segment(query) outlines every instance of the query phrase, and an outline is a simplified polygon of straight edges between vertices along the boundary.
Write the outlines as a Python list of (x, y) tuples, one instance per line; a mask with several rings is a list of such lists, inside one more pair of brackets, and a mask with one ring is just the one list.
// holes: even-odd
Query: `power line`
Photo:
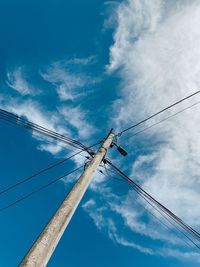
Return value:
[[(143, 195), (136, 191), (140, 196), (142, 198), (154, 209), (169, 223), (176, 229), (170, 228), (170, 226), (168, 224), (163, 221), (157, 216), (147, 208), (140, 202), (137, 203), (144, 208), (148, 213), (158, 221), (166, 228), (171, 231), (173, 231), (180, 240), (186, 243), (189, 247), (194, 248), (194, 247), (200, 249), (200, 247), (186, 234), (182, 231), (180, 229), (176, 224), (171, 221), (170, 221), (168, 217), (164, 214), (157, 208), (147, 199), (145, 199), (145, 197)], [(102, 166), (105, 168), (107, 175), (115, 180), (122, 182), (127, 183), (134, 189), (134, 188), (129, 182), (116, 172), (116, 170), (113, 170), (106, 168), (106, 164), (105, 166)], [(116, 174), (122, 178), (120, 179), (119, 177), (119, 179), (109, 174), (108, 172), (112, 172), (111, 173), (116, 175)], [(100, 172), (105, 176), (106, 176), (101, 170)], [(184, 238), (182, 237), (183, 235), (184, 237)]]
[[(3, 109), (0, 109), (0, 115), (3, 116), (2, 119), (12, 119), (8, 122), (17, 124), (19, 126), (25, 126), (31, 128), (31, 130), (36, 130), (38, 128), (39, 130), (43, 130), (44, 132), (51, 133), (56, 135), (61, 136), (66, 139), (73, 142), (79, 143), (77, 141), (65, 136), (51, 130), (39, 125), (39, 124), (34, 123), (26, 120), (20, 117), (19, 116), (7, 111)], [(22, 125), (20, 124), (21, 122), (22, 124)]]
[[(15, 124), (12, 123), (1, 118), (1, 113), (0, 115), (0, 121), (3, 123), (13, 127), (18, 128), (16, 129), (27, 130), (23, 127), (19, 127), (19, 125)], [(62, 149), (66, 149), (66, 146), (65, 145), (60, 143), (61, 142), (55, 142), (57, 143), (52, 142), (55, 140), (50, 140), (46, 139), (45, 142), (49, 143), (47, 144), (52, 144), (62, 148)], [(74, 152), (74, 149), (73, 148), (69, 148), (68, 146), (67, 150)], [(90, 152), (90, 156), (93, 155), (94, 152), (91, 149)], [(86, 156), (84, 156), (80, 154), (80, 156), (84, 157)], [(86, 147), (89, 149), (90, 149), (90, 147)], [(87, 153), (89, 152), (87, 151), (86, 151)], [(76, 146), (75, 148), (77, 148)], [(78, 149), (80, 149), (79, 147)]]
[(84, 165), (82, 166), (77, 168), (68, 173), (65, 174), (59, 177), (45, 185), (36, 190), (35, 190), (28, 194), (22, 197), (8, 205), (4, 207), (0, 208), (0, 212), (5, 210), (9, 208), (26, 199), (43, 190), (53, 184), (57, 182), (63, 178), (68, 176), (73, 173), (79, 170), (84, 167)]
[[(174, 227), (175, 227), (177, 231), (191, 242), (196, 248), (200, 249), (200, 246), (191, 239), (193, 238), (191, 238), (181, 230), (179, 229), (178, 225), (180, 226), (181, 226), (180, 223), (177, 223), (177, 221), (175, 220), (166, 213), (167, 212), (162, 213), (163, 210), (162, 209), (160, 210), (158, 209), (159, 207), (150, 201), (152, 200), (148, 198), (144, 195), (138, 190), (137, 189), (131, 182), (126, 180), (126, 181), (140, 196), (142, 198), (163, 217)], [(193, 236), (194, 236), (191, 232), (182, 227), (185, 230), (190, 234)], [(177, 225), (176, 225), (171, 221), (169, 219), (170, 217), (174, 222), (178, 224)], [(198, 240), (199, 241), (198, 237), (194, 237)], [(169, 217), (168, 219), (167, 214), (168, 215)], [(155, 217), (157, 217), (156, 215)], [(188, 242), (187, 243), (188, 245)]]
[[(18, 182), (13, 185), (10, 186), (5, 189), (4, 188), (1, 192), (0, 190), (0, 196), (5, 193), (26, 182), (34, 178), (51, 169), (57, 166), (62, 164), (67, 161), (78, 155), (87, 149), (81, 149), (83, 150), (81, 150), (70, 156), (44, 169), (43, 169), (40, 171), (26, 178), (21, 181)], [(89, 149), (97, 145), (98, 144), (102, 143), (100, 142), (99, 142), (95, 144), (90, 146), (91, 147), (87, 147), (88, 150)]]
[(124, 133), (140, 125), (145, 122), (162, 113), (181, 103), (182, 102), (183, 102), (188, 99), (200, 93), (200, 90), (194, 93), (187, 96), (188, 97), (183, 98), (180, 100), (159, 111), (150, 116), (143, 120), (125, 129), (117, 134), (116, 135), (116, 136), (120, 136)]
[[(83, 144), (78, 141), (75, 140), (70, 138), (51, 130), (32, 122), (30, 122), (18, 116), (3, 109), (0, 109), (0, 117), (1, 119), (6, 121), (11, 124), (15, 124), (16, 125), (24, 128), (28, 130), (34, 131), (49, 137), (54, 139), (58, 141), (60, 141), (77, 148), (86, 148)], [(91, 154), (89, 150), (87, 151), (90, 155)]]
[[(56, 136), (59, 134), (36, 124), (31, 122), (29, 122), (18, 116), (4, 110), (0, 109), (0, 119), (5, 121), (9, 124), (13, 124), (19, 127), (23, 127), (25, 129), (35, 131), (45, 135), (49, 137), (51, 137), (57, 140), (59, 139)], [(72, 141), (67, 137), (65, 135), (65, 139), (69, 141)], [(51, 135), (52, 134), (54, 135)]]
[[(137, 202), (142, 208), (148, 212), (146, 213), (148, 213), (158, 221), (167, 229), (174, 232), (179, 239), (187, 244), (189, 247), (194, 248), (194, 246), (198, 248), (198, 249), (200, 248), (196, 246), (198, 245), (188, 236), (182, 231), (174, 224), (155, 207), (149, 201), (145, 199), (143, 200), (145, 200), (149, 203), (148, 204), (152, 206), (157, 212), (161, 214), (162, 217), (174, 227), (177, 229), (170, 228), (170, 226), (166, 223), (163, 221), (157, 216), (147, 208), (140, 202)], [(108, 175), (108, 171), (115, 174), (116, 175), (117, 173), (113, 171), (109, 170), (105, 167), (104, 167), (106, 171), (107, 175), (108, 176), (120, 182), (123, 182), (127, 184), (127, 182), (125, 179), (119, 178), (119, 179), (109, 174)], [(100, 172), (105, 176), (106, 176), (101, 170)], [(141, 194), (140, 196), (143, 198), (144, 198)], [(128, 184), (132, 187), (129, 183)], [(181, 237), (184, 236), (185, 238)], [(189, 241), (189, 242), (187, 241), (188, 239)]]
[[(182, 235), (192, 243), (196, 248), (200, 249), (199, 245), (198, 245), (186, 234), (174, 223), (164, 214), (156, 207), (147, 199), (141, 194), (137, 191), (135, 189), (128, 181), (128, 183), (132, 188), (134, 190), (139, 194), (141, 198), (142, 198), (155, 210), (169, 223), (176, 229), (172, 229), (166, 224), (161, 220), (154, 214), (148, 210), (145, 206), (140, 203), (144, 208), (145, 209), (162, 224), (168, 228), (169, 230), (173, 230), (178, 232), (178, 233)], [(191, 248), (191, 245), (184, 239), (180, 237), (182, 241), (183, 239)]]
[[(177, 216), (163, 205), (160, 203), (144, 190), (131, 179), (119, 169), (110, 162), (111, 161), (106, 160), (106, 161), (113, 169), (117, 171), (118, 174), (122, 177), (127, 180), (127, 181), (135, 191), (147, 201), (147, 200), (149, 201), (161, 211), (163, 212), (171, 219), (175, 222), (183, 229), (191, 235), (197, 240), (200, 241), (200, 234), (190, 226), (184, 222)], [(199, 250), (200, 248), (195, 242), (195, 245)]]
[(137, 132), (130, 136), (132, 136), (132, 137), (140, 134), (154, 127), (155, 126), (156, 126), (168, 120), (169, 119), (170, 119), (187, 110), (195, 106), (200, 104), (200, 101), (199, 101), (195, 103), (194, 104), (183, 109), (167, 117), (166, 117), (163, 119), (143, 129)]

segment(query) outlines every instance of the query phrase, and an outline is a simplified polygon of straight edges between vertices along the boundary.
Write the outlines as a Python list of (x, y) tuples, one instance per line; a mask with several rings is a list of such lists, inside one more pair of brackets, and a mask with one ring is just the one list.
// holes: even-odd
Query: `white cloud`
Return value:
[(54, 143), (50, 144), (52, 143), (46, 144), (47, 143), (42, 143), (39, 147), (40, 150), (43, 151), (47, 151), (54, 155), (59, 154), (57, 153), (61, 152), (64, 147), (63, 145), (63, 147), (58, 145), (59, 144), (52, 144)]
[[(60, 116), (58, 112), (47, 112), (49, 111), (43, 109), (40, 104), (34, 101), (30, 100), (25, 100), (25, 101), (13, 99), (12, 98), (7, 101), (6, 100), (6, 104), (1, 103), (2, 108), (4, 108), (10, 112), (11, 112), (21, 117), (25, 117), (28, 121), (35, 123), (44, 127), (50, 130), (58, 132), (61, 134), (65, 134), (70, 137), (71, 133), (71, 132), (69, 128), (65, 128), (61, 127), (60, 120)], [(42, 142), (38, 145), (39, 150), (44, 150), (49, 152), (54, 155), (58, 154), (63, 148), (64, 144), (57, 143), (56, 141), (49, 137), (43, 135), (39, 133), (33, 131), (32, 133), (33, 137)]]
[(73, 100), (75, 96), (76, 93), (72, 91), (72, 90), (83, 87), (86, 83), (86, 81), (84, 77), (81, 77), (72, 73), (68, 72), (56, 64), (53, 67), (49, 68), (47, 72), (41, 74), (43, 78), (47, 81), (52, 83), (56, 85), (56, 88), (59, 96), (61, 100)]
[[(55, 85), (57, 93), (58, 93), (60, 100), (64, 101), (69, 100), (73, 100), (76, 98), (87, 94), (87, 87), (99, 82), (99, 79), (95, 78), (96, 77), (91, 77), (85, 73), (84, 68), (89, 65), (93, 63), (95, 57), (91, 57), (87, 58), (74, 58), (67, 61), (59, 61), (55, 62), (44, 72), (40, 73), (43, 79)], [(81, 72), (79, 69), (81, 67)], [(76, 69), (78, 68), (78, 72)]]
[(65, 64), (70, 65), (70, 64), (77, 65), (86, 66), (94, 64), (96, 60), (96, 57), (95, 56), (91, 56), (87, 58), (79, 58), (75, 57), (66, 61)]
[(147, 248), (143, 246), (141, 246), (136, 243), (128, 241), (121, 237), (115, 233), (115, 241), (120, 244), (124, 246), (132, 248), (137, 250), (141, 252), (147, 254), (154, 255), (157, 253), (153, 252), (153, 250), (151, 248)]
[[(67, 61), (54, 62), (48, 69), (46, 73), (41, 74), (44, 79), (55, 85), (55, 86), (60, 97), (61, 101), (56, 103), (56, 108), (49, 112), (44, 106), (42, 101), (35, 97), (34, 82), (33, 80), (30, 84), (27, 80), (27, 76), (25, 71), (25, 67), (18, 67), (14, 72), (10, 72), (7, 74), (8, 78), (7, 82), (9, 86), (18, 91), (20, 95), (14, 98), (10, 97), (6, 94), (2, 95), (1, 104), (5, 109), (18, 115), (26, 117), (30, 121), (40, 125), (46, 128), (73, 138), (78, 140), (89, 138), (93, 132), (94, 134), (94, 129), (88, 121), (87, 112), (80, 107), (73, 106), (72, 102), (70, 106), (63, 107), (62, 100), (67, 100), (83, 96), (85, 92), (76, 91), (89, 83), (94, 83), (98, 80), (90, 80), (90, 77), (81, 72), (75, 74), (74, 71), (68, 71), (69, 64), (70, 65), (81, 67), (85, 67), (94, 63), (96, 57), (91, 57), (87, 58), (73, 58)], [(49, 152), (54, 155), (56, 155), (63, 151), (64, 144), (54, 141), (49, 138), (45, 137), (38, 133), (33, 132), (32, 135), (40, 141), (38, 148), (43, 151), (44, 150)], [(76, 158), (75, 163), (81, 162), (81, 155), (79, 160)], [(45, 97), (45, 90), (44, 92), (43, 91)], [(22, 97), (26, 96), (26, 98)]]
[(7, 83), (9, 87), (10, 87), (21, 94), (22, 95), (34, 95), (38, 93), (38, 90), (37, 90), (31, 85), (27, 82), (27, 78), (25, 75), (25, 73), (22, 67), (18, 67), (18, 68), (11, 72), (8, 72), (7, 75)]
[(60, 109), (60, 113), (63, 117), (64, 121), (74, 127), (78, 134), (79, 138), (88, 139), (95, 131), (94, 127), (86, 120), (86, 112), (85, 112), (79, 107), (75, 107), (69, 108), (62, 108)]
[(104, 2), (105, 7), (104, 16), (106, 16), (106, 19), (104, 21), (104, 25), (103, 30), (105, 30), (114, 29), (117, 23), (117, 8), (119, 7), (120, 3), (116, 1), (108, 1)]
[(146, 247), (138, 245), (137, 243), (131, 242), (116, 234), (115, 235), (115, 241), (120, 244), (124, 246), (132, 248), (137, 250), (143, 253), (151, 255), (155, 255), (165, 257), (171, 257), (176, 258), (182, 261), (183, 261), (187, 260), (200, 262), (199, 258), (199, 254), (194, 252), (183, 252), (179, 250), (175, 249), (172, 249), (160, 248), (156, 250), (154, 250), (151, 248)]
[(126, 63), (127, 58), (128, 54), (132, 49), (131, 45), (139, 36), (142, 31), (147, 31), (151, 32), (155, 29), (156, 25), (160, 18), (160, 12), (162, 0), (156, 0), (152, 2), (145, 0), (141, 1), (135, 0), (137, 1), (128, 0), (130, 1), (125, 1), (120, 5), (118, 6), (117, 13), (117, 20), (118, 26), (114, 36), (115, 43), (111, 48), (110, 57), (111, 55), (111, 61), (109, 66), (109, 70), (111, 71), (117, 68)]
[[(119, 244), (139, 251), (146, 254), (157, 256), (176, 258), (180, 260), (186, 260), (198, 262), (200, 261), (199, 254), (186, 248), (182, 250), (177, 247), (182, 243), (181, 239), (176, 238), (172, 232), (163, 232), (163, 229), (159, 227), (158, 221), (152, 221), (149, 216), (148, 224), (143, 223), (137, 219), (144, 216), (145, 212), (141, 207), (137, 210), (137, 200), (131, 191), (126, 197), (121, 196), (117, 196), (110, 192), (114, 189), (110, 189), (109, 193), (107, 187), (106, 189), (104, 184), (105, 191), (101, 190), (100, 194), (96, 194), (95, 198), (90, 199), (81, 206), (90, 216), (99, 230), (105, 232), (112, 241)], [(135, 235), (133, 236), (131, 232), (134, 232), (145, 237), (139, 241), (134, 241)], [(165, 241), (165, 247), (161, 246), (159, 240)], [(155, 243), (150, 242), (147, 238), (152, 238)], [(123, 221), (119, 220), (120, 217)]]
[(83, 204), (82, 207), (83, 208), (90, 213), (91, 218), (93, 219), (98, 229), (102, 229), (103, 225), (104, 227), (105, 220), (103, 216), (103, 210), (104, 212), (105, 208), (98, 208), (97, 212), (90, 212), (90, 210), (94, 210), (92, 209), (96, 208), (96, 202), (92, 199), (90, 199), (90, 200)]
[[(51, 112), (43, 109), (41, 105), (37, 102), (30, 100), (21, 101), (10, 99), (10, 101), (7, 101), (5, 108), (9, 107), (8, 111), (21, 116), (26, 117), (27, 120), (42, 126), (48, 129), (70, 137), (73, 135), (73, 138), (78, 139), (86, 139), (90, 137), (95, 130), (91, 124), (87, 121), (86, 114), (80, 107), (72, 107), (64, 108), (58, 107), (57, 111)], [(32, 132), (33, 136), (43, 142), (37, 147), (41, 150), (45, 150), (55, 155), (56, 154), (63, 150), (65, 144), (60, 143), (55, 141), (50, 138), (35, 132)], [(76, 164), (82, 162), (84, 157), (80, 156), (75, 159)], [(76, 137), (73, 133), (76, 132)]]
[[(136, 114), (138, 119), (150, 114), (187, 95), (198, 90), (200, 83), (200, 55), (199, 51), (200, 41), (200, 23), (199, 19), (200, 13), (200, 5), (198, 1), (190, 1), (189, 6), (187, 1), (178, 1), (170, 2), (172, 11), (165, 1), (133, 1), (128, 1), (119, 8), (118, 13), (118, 19), (119, 25), (115, 34), (115, 43), (111, 49), (111, 59), (110, 70), (120, 67), (124, 78), (123, 82), (125, 86), (123, 90), (124, 97), (121, 103), (123, 106), (119, 112), (119, 116), (122, 122), (126, 124), (131, 124)], [(194, 225), (198, 224), (199, 213), (193, 204), (200, 202), (199, 191), (195, 185), (200, 182), (198, 178), (200, 169), (200, 164), (199, 159), (200, 153), (198, 135), (200, 130), (198, 114), (198, 108), (188, 111), (167, 123), (162, 125), (162, 129), (159, 127), (152, 133), (165, 143), (159, 147), (154, 161), (156, 161), (156, 173), (150, 177), (144, 185), (150, 192), (176, 212), (182, 217)], [(168, 17), (164, 16), (163, 7), (168, 8)], [(124, 56), (119, 58), (120, 53)], [(142, 173), (143, 164), (140, 169)], [(170, 201), (168, 198), (170, 190)], [(185, 207), (181, 207), (183, 202)]]
[(18, 100), (10, 99), (9, 104), (9, 111), (19, 116), (23, 116), (27, 118), (30, 122), (33, 122), (51, 130), (55, 130), (56, 129), (55, 124), (55, 119), (53, 115), (45, 111), (44, 113), (44, 111), (38, 103), (31, 100), (24, 101)]
[[(110, 63), (107, 69), (110, 73), (117, 70), (121, 77), (121, 91), (122, 99), (116, 101), (114, 107), (116, 116), (114, 121), (118, 129), (129, 126), (193, 92), (199, 90), (200, 80), (200, 55), (199, 51), (200, 43), (200, 3), (196, 0), (191, 1), (183, 0), (170, 1), (158, 0), (153, 1), (143, 0), (127, 0), (117, 7), (117, 26), (114, 36), (114, 43), (110, 50)], [(199, 116), (199, 109), (198, 106), (183, 113), (167, 122), (144, 133), (140, 137), (140, 142), (147, 139), (145, 156), (141, 153), (132, 165), (132, 176), (139, 180), (143, 188), (192, 226), (198, 229), (200, 220), (199, 206), (200, 200), (200, 160), (200, 146), (199, 135), (200, 131)], [(149, 217), (149, 223), (145, 222), (143, 217), (144, 213), (138, 215), (138, 206), (128, 199), (121, 201), (118, 207), (116, 198), (112, 210), (122, 218), (128, 230), (141, 234), (142, 229), (144, 235), (151, 239), (151, 242), (156, 242), (154, 239), (163, 241), (166, 247), (165, 252), (155, 243), (157, 254), (192, 259), (194, 255), (190, 252), (182, 253), (181, 244), (176, 240), (172, 240), (173, 249), (170, 249), (170, 239), (173, 235), (167, 232), (156, 224), (153, 218)], [(116, 241), (121, 244), (143, 251), (143, 244), (137, 244), (127, 241), (125, 234), (120, 232)], [(172, 112), (175, 112), (199, 100), (198, 95), (195, 99), (181, 105)], [(151, 148), (151, 139), (154, 144), (154, 151), (150, 152), (147, 148)], [(102, 222), (103, 226), (108, 218), (107, 212), (102, 217), (106, 219)], [(129, 136), (129, 144), (131, 150), (131, 143), (136, 141)], [(161, 116), (150, 122), (153, 123), (163, 118)], [(172, 114), (171, 112), (167, 112), (164, 117)], [(195, 254), (196, 260), (200, 258)], [(156, 140), (159, 144), (155, 147)], [(95, 207), (95, 211), (99, 209)]]

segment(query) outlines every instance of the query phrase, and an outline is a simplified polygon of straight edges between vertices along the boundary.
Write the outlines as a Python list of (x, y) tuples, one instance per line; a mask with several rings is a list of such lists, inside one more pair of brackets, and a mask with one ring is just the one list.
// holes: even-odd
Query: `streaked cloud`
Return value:
[(40, 73), (43, 79), (53, 84), (55, 87), (59, 97), (61, 101), (72, 100), (85, 95), (88, 93), (88, 88), (101, 80), (95, 77), (90, 76), (84, 69), (85, 67), (94, 63), (95, 57), (90, 57), (88, 58), (73, 58), (66, 61), (59, 61), (55, 62), (49, 67), (44, 71)]
[[(57, 107), (57, 109), (49, 111), (43, 105), (40, 101), (33, 100), (29, 99), (24, 99), (10, 98), (5, 101), (1, 100), (1, 107), (21, 117), (25, 117), (29, 121), (40, 125), (46, 128), (64, 135), (74, 138), (78, 140), (85, 139), (89, 138), (90, 134), (95, 131), (94, 129), (87, 120), (86, 112), (79, 107), (69, 107), (65, 108), (61, 107)], [(55, 140), (33, 131), (32, 133), (33, 137), (39, 140), (38, 149), (46, 151), (54, 155), (59, 155), (59, 153), (63, 151), (67, 151), (64, 143), (60, 143)], [(79, 163), (84, 158), (79, 158), (79, 160), (75, 159), (74, 163)], [(71, 149), (69, 146), (69, 152)]]
[[(131, 190), (126, 196), (118, 196), (113, 192), (113, 188), (108, 188), (105, 183), (99, 184), (100, 191), (97, 190), (95, 196), (82, 205), (82, 207), (90, 216), (98, 229), (108, 235), (108, 236), (113, 242), (149, 255), (167, 257), (179, 259), (180, 261), (184, 260), (199, 262), (200, 260), (199, 254), (190, 250), (177, 236), (175, 236), (173, 231), (169, 232), (166, 228), (161, 227), (160, 222), (156, 220), (152, 220), (152, 216), (148, 215), (147, 211), (139, 206), (138, 205), (138, 200)], [(165, 243), (164, 248), (161, 244), (161, 241)], [(144, 222), (144, 216), (146, 222)]]
[[(88, 88), (100, 80), (87, 74), (86, 66), (90, 66), (96, 62), (96, 56), (91, 56), (87, 58), (75, 58), (53, 62), (50, 66), (40, 67), (46, 71), (35, 70), (35, 73), (39, 75), (38, 80), (28, 75), (28, 66), (20, 66), (7, 73), (7, 85), (19, 93), (18, 95), (2, 93), (0, 101), (1, 103), (1, 107), (20, 116), (24, 117), (29, 121), (41, 125), (46, 128), (67, 136), (78, 140), (87, 139), (96, 131), (90, 122), (87, 110), (84, 110), (81, 105), (77, 105), (72, 100), (70, 104), (62, 103), (66, 100), (82, 99), (88, 92), (85, 88)], [(31, 135), (39, 141), (38, 148), (42, 151), (47, 151), (54, 155), (62, 154), (64, 145), (52, 140), (37, 133), (33, 132)], [(42, 90), (42, 97), (38, 97), (39, 90), (36, 90), (36, 83), (41, 81), (41, 77), (46, 81), (53, 85), (59, 97), (58, 99), (52, 99), (55, 103), (54, 108), (49, 109), (46, 97), (48, 98), (48, 90)], [(74, 162), (77, 164), (84, 161), (82, 156), (75, 158)]]
[(82, 139), (82, 138), (85, 139), (92, 135), (95, 131), (95, 129), (92, 125), (87, 122), (86, 117), (86, 112), (85, 112), (79, 107), (74, 107), (70, 108), (69, 107), (65, 108), (61, 108), (60, 110), (60, 114), (63, 116), (63, 120), (70, 124), (73, 128), (74, 127), (77, 132), (78, 135), (77, 136)]
[(7, 73), (7, 80), (6, 82), (9, 87), (13, 89), (19, 93), (24, 96), (27, 95), (35, 95), (39, 93), (39, 90), (35, 88), (28, 82), (28, 78), (26, 77), (25, 70), (21, 67), (19, 67), (14, 70)]

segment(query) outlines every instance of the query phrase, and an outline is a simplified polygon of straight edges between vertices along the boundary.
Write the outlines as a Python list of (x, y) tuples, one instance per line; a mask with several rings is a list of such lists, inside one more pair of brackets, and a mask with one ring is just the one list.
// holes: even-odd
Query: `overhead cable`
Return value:
[(163, 119), (155, 123), (150, 125), (139, 131), (134, 133), (133, 135), (130, 136), (133, 136), (131, 137), (136, 136), (154, 127), (155, 126), (156, 126), (172, 118), (185, 111), (191, 108), (200, 104), (200, 101), (199, 101), (195, 103), (190, 106), (187, 107), (167, 117), (166, 117)]
[[(110, 161), (106, 160), (106, 161), (113, 169), (117, 171), (117, 172), (120, 176), (125, 178), (127, 181), (138, 194), (143, 196), (146, 201), (146, 199), (149, 201), (160, 210), (163, 212), (171, 219), (175, 222), (183, 229), (197, 240), (200, 241), (200, 233), (197, 232), (197, 231), (187, 224), (177, 216), (171, 211), (159, 202), (143, 189), (125, 174), (118, 168), (111, 163)], [(199, 245), (196, 244), (196, 246), (200, 249)]]
[(191, 98), (200, 93), (200, 90), (196, 91), (196, 92), (191, 94), (172, 104), (155, 113), (143, 120), (123, 130), (117, 134), (116, 135), (116, 136), (120, 136), (126, 132), (140, 125), (145, 122), (146, 122), (151, 119), (164, 112), (181, 103)]
[(59, 181), (64, 178), (72, 174), (73, 173), (74, 173), (84, 167), (84, 165), (82, 166), (77, 168), (68, 173), (65, 174), (57, 178), (43, 186), (36, 190), (35, 190), (28, 194), (7, 205), (1, 208), (0, 207), (0, 212), (5, 210), (11, 207), (28, 198), (43, 190)]
[[(13, 189), (19, 186), (20, 185), (24, 184), (24, 183), (29, 181), (45, 172), (49, 171), (49, 170), (54, 168), (57, 167), (57, 166), (62, 164), (76, 156), (85, 151), (87, 150), (85, 149), (83, 149), (66, 158), (40, 171), (20, 181), (16, 183), (15, 184), (8, 187), (7, 188), (0, 191), (0, 196)], [(102, 143), (100, 142), (97, 143), (86, 148), (89, 149), (97, 145), (98, 144)]]
[[(185, 233), (174, 223), (164, 214), (149, 201), (146, 199), (145, 199), (143, 195), (139, 194), (141, 198), (142, 198), (154, 209), (170, 224), (176, 229), (171, 228), (166, 222), (165, 222), (155, 214), (152, 212), (147, 208), (140, 202), (138, 202), (139, 205), (143, 207), (143, 209), (144, 209), (162, 225), (167, 229), (174, 232), (179, 239), (187, 244), (189, 247), (194, 248), (194, 247), (199, 249), (200, 247)], [(118, 173), (112, 169), (110, 169), (106, 168), (106, 165), (102, 167), (104, 167), (105, 168), (107, 175), (103, 173), (105, 172), (100, 171), (103, 175), (108, 176), (112, 178), (117, 181), (127, 183), (127, 180), (122, 178), (121, 176), (120, 176), (121, 178), (116, 178), (113, 174), (117, 175)], [(128, 183), (132, 188), (133, 189), (134, 189), (130, 183)], [(112, 174), (113, 175), (111, 175), (107, 172), (111, 172)]]
[[(63, 135), (51, 130), (32, 122), (30, 122), (18, 116), (3, 109), (0, 109), (0, 119), (4, 120), (10, 123), (24, 128), (28, 130), (34, 131), (41, 134), (49, 137), (54, 139), (58, 141), (60, 141), (72, 146), (80, 149), (82, 148), (86, 148), (83, 144), (78, 141), (75, 140), (64, 135)], [(90, 151), (88, 150), (87, 152), (89, 153)]]

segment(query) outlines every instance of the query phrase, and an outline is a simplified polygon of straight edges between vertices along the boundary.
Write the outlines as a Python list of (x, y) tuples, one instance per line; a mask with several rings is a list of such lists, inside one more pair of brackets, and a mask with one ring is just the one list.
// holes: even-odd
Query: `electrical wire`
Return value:
[[(47, 139), (45, 139), (45, 142), (49, 143), (47, 144), (55, 145), (63, 149), (66, 149), (66, 144), (56, 141), (53, 140), (55, 139), (49, 138), (49, 140)], [(5, 120), (0, 117), (0, 121), (4, 124), (6, 124), (15, 128), (22, 130), (26, 130), (26, 129), (22, 127), (18, 127), (20, 126), (12, 123), (9, 123), (11, 122)], [(68, 151), (74, 151), (74, 148), (71, 148), (69, 145), (67, 148)], [(80, 149), (79, 147), (78, 149)]]
[[(128, 183), (138, 194), (144, 200), (154, 209), (169, 223), (176, 229), (170, 229), (168, 225), (168, 228), (168, 229), (176, 231), (189, 241), (192, 245), (192, 246), (185, 240), (186, 239), (180, 238), (191, 247), (194, 247), (193, 246), (199, 250), (200, 250), (200, 246), (191, 239), (184, 231), (179, 228), (180, 224), (174, 224), (178, 222), (174, 221), (174, 222), (169, 219), (166, 215), (166, 213), (163, 213), (153, 204), (143, 195), (142, 195), (140, 191), (138, 191), (129, 181)], [(159, 220), (160, 222), (161, 220), (159, 218), (149, 211), (149, 213)], [(164, 224), (166, 227), (167, 225), (164, 222)], [(163, 224), (163, 222), (161, 223)]]
[[(11, 124), (19, 127), (23, 127), (25, 129), (29, 130), (34, 131), (47, 136), (55, 139), (55, 140), (64, 142), (68, 144), (71, 142), (74, 143), (66, 137), (64, 137), (66, 138), (61, 140), (61, 139), (57, 137), (57, 133), (51, 133), (50, 130), (43, 130), (41, 125), (41, 128), (33, 124), (32, 123), (32, 126), (30, 122), (25, 122), (23, 119), (12, 114), (11, 115), (15, 116), (15, 118), (11, 116), (6, 114), (2, 114), (2, 111), (0, 111), (0, 119), (5, 121), (8, 123), (6, 124)], [(78, 148), (75, 144), (74, 147)]]
[[(26, 178), (16, 183), (15, 184), (8, 187), (7, 188), (0, 191), (0, 196), (13, 189), (36, 177), (40, 175), (45, 172), (49, 171), (50, 169), (55, 168), (55, 167), (64, 163), (69, 160), (78, 155), (87, 149), (82, 149), (82, 150), (77, 152), (70, 156), (52, 165)], [(89, 149), (97, 145), (98, 144), (102, 143), (100, 142), (98, 142), (86, 148)]]
[(143, 129), (137, 132), (130, 136), (133, 136), (131, 137), (136, 136), (154, 127), (155, 126), (156, 126), (168, 120), (169, 119), (170, 119), (187, 110), (191, 108), (200, 104), (200, 101), (199, 101), (195, 103), (190, 106), (187, 107), (167, 117), (166, 117), (163, 119)]
[[(122, 177), (123, 177), (140, 196), (143, 196), (144, 200), (149, 201), (161, 211), (165, 214), (171, 219), (184, 230), (192, 236), (199, 242), (200, 240), (200, 234), (190, 226), (184, 222), (168, 209), (163, 205), (156, 200), (149, 194), (138, 185), (131, 179), (125, 174), (110, 162), (111, 161), (106, 160), (106, 161), (109, 165), (112, 168)], [(198, 246), (195, 242), (194, 245), (199, 249), (200, 249), (199, 244)]]
[[(32, 122), (30, 122), (18, 116), (3, 109), (0, 109), (0, 118), (12, 124), (14, 124), (18, 126), (20, 126), (28, 130), (34, 131), (36, 132), (52, 138), (58, 141), (60, 141), (77, 148), (86, 148), (83, 144), (78, 141), (75, 140), (70, 138), (51, 130)], [(87, 151), (90, 155), (91, 154), (89, 150)]]
[(18, 125), (21, 126), (20, 123), (22, 123), (26, 126), (31, 128), (32, 127), (34, 128), (35, 127), (41, 130), (43, 130), (50, 133), (60, 136), (63, 136), (61, 137), (68, 139), (66, 140), (77, 142), (78, 144), (78, 142), (68, 137), (64, 136), (61, 135), (51, 130), (37, 124), (32, 122), (30, 122), (12, 113), (2, 109), (0, 109), (0, 115), (4, 117), (1, 118), (13, 119), (14, 120), (9, 122), (12, 122), (10, 123), (17, 122)]
[[(135, 190), (137, 194), (138, 193), (143, 200), (144, 200), (154, 209), (169, 223), (176, 229), (172, 229), (166, 224), (161, 220), (154, 214), (148, 210), (145, 206), (140, 203), (144, 208), (145, 209), (162, 224), (168, 228), (170, 230), (174, 230), (174, 232), (176, 231), (181, 235), (185, 237), (185, 238), (190, 241), (188, 242), (184, 239), (180, 238), (191, 247), (193, 248), (194, 245), (195, 249), (196, 247), (199, 251), (200, 247), (200, 246), (193, 241), (189, 236), (182, 231), (181, 231), (179, 227), (174, 223), (164, 214), (155, 206), (147, 199), (141, 194), (137, 191), (135, 189), (128, 181), (128, 184), (133, 188), (131, 189)], [(189, 244), (192, 243), (193, 247)]]
[[(182, 231), (172, 222), (163, 214), (155, 207), (154, 207), (152, 203), (146, 199), (141, 195), (140, 195), (144, 200), (160, 214), (166, 221), (172, 225), (175, 229), (172, 228), (171, 229), (169, 225), (162, 220), (152, 212), (140, 202), (138, 202), (138, 206), (139, 205), (148, 213), (158, 221), (167, 229), (174, 232), (179, 239), (187, 244), (189, 247), (194, 248), (194, 247), (199, 249), (200, 247), (187, 235)], [(107, 165), (103, 166), (106, 171), (107, 175), (108, 176), (115, 180), (126, 183), (127, 185), (127, 180), (126, 180), (122, 178), (117, 178), (112, 175), (111, 176), (108, 172), (114, 173), (115, 175), (117, 174), (116, 171), (113, 171), (105, 167)], [(103, 171), (100, 171), (105, 177), (106, 175)], [(129, 185), (132, 187), (130, 183)], [(183, 235), (184, 237), (184, 238), (182, 237)]]
[(72, 174), (73, 173), (74, 173), (84, 167), (84, 165), (82, 166), (77, 168), (68, 173), (65, 174), (59, 177), (45, 185), (36, 190), (35, 190), (28, 194), (11, 203), (10, 204), (5, 206), (5, 207), (0, 208), (0, 212), (1, 212), (11, 207), (28, 198), (41, 191), (54, 184), (65, 177), (66, 177)]
[(179, 104), (183, 102), (200, 93), (200, 90), (196, 91), (196, 92), (189, 95), (174, 103), (155, 113), (143, 120), (125, 129), (117, 134), (116, 135), (116, 136), (120, 136), (126, 132), (140, 125), (145, 122), (166, 111)]

